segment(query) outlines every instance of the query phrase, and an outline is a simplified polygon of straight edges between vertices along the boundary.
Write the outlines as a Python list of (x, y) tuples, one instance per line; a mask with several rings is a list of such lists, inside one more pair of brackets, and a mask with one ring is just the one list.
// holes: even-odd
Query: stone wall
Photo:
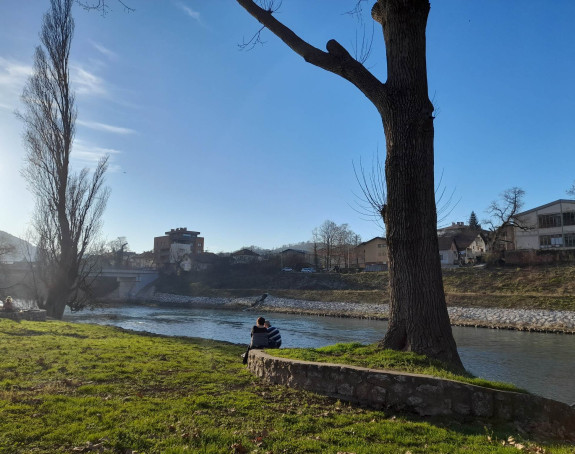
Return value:
[(272, 357), (262, 350), (250, 350), (247, 366), (251, 372), (269, 382), (319, 393), (335, 398), (375, 408), (409, 412), (424, 416), (440, 415), (472, 420), (479, 418), (510, 422), (529, 433), (575, 440), (575, 409), (566, 404), (537, 396), (520, 393), (494, 390), (464, 383), (427, 376), (324, 363), (319, 363)]

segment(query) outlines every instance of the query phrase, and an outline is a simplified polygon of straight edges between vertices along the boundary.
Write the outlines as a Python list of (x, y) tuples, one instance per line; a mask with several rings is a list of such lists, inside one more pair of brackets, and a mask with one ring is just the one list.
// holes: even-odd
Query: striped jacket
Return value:
[(272, 348), (278, 348), (280, 347), (282, 342), (281, 337), (279, 330), (275, 327), (270, 326), (267, 330), (269, 342), (269, 346)]

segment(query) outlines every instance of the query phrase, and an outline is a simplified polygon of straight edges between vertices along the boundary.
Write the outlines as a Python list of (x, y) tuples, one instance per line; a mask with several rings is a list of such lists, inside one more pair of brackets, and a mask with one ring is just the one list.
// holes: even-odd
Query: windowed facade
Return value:
[(514, 230), (515, 250), (558, 249), (571, 249), (575, 248), (575, 200), (560, 199), (517, 215), (518, 222), (526, 228)]
[(575, 225), (575, 211), (563, 212), (562, 216), (560, 213), (556, 214), (547, 214), (538, 216), (538, 228), (549, 228), (565, 226), (570, 226)]
[(540, 215), (538, 216), (538, 220), (539, 228), (545, 228), (560, 227), (561, 225), (561, 214), (546, 214), (544, 215)]
[(566, 226), (570, 226), (575, 225), (575, 211), (571, 211), (567, 212), (564, 212), (563, 215), (563, 225)]
[(569, 234), (565, 234), (564, 239), (564, 246), (567, 247), (575, 247), (575, 233), (571, 233)]
[(563, 246), (563, 236), (560, 234), (556, 234), (554, 235), (542, 235), (539, 237), (540, 243), (540, 247), (543, 248), (548, 248), (559, 247)]

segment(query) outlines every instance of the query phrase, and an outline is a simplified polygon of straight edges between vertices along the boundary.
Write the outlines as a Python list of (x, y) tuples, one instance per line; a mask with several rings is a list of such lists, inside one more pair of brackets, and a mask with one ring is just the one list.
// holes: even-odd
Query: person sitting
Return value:
[(14, 311), (15, 309), (12, 298), (11, 296), (8, 296), (5, 301), (3, 305), (3, 311), (10, 312)]
[(251, 340), (250, 344), (247, 348), (246, 352), (242, 356), (243, 360), (243, 364), (247, 364), (248, 354), (251, 349), (260, 349), (267, 348), (269, 344), (268, 333), (266, 327), (264, 326), (265, 322), (264, 317), (259, 317), (256, 322), (256, 325), (253, 326), (251, 332)]
[(279, 331), (276, 327), (271, 326), (271, 321), (267, 320), (263, 323), (267, 330), (268, 340), (268, 344), (269, 348), (280, 348), (282, 342), (281, 335)]
[(265, 325), (265, 321), (264, 317), (258, 317), (256, 325), (252, 327), (251, 334), (251, 341), (250, 348), (265, 348), (269, 346), (269, 342), (268, 331)]

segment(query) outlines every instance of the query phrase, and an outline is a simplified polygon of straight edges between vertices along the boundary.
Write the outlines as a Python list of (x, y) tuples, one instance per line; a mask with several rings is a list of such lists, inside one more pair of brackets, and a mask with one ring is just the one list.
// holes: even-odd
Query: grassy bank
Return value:
[[(165, 279), (159, 287), (160, 291), (198, 296), (258, 296), (265, 292), (281, 297), (314, 301), (341, 301), (363, 303), (388, 303), (388, 272), (347, 274), (323, 273), (310, 274), (302, 273), (261, 272), (257, 266), (245, 267), (240, 266), (226, 272), (204, 272)], [(495, 307), (525, 309), (575, 310), (575, 266), (564, 265), (517, 268), (489, 268), (473, 267), (444, 270), (443, 279), (448, 305), (462, 307)]]
[[(83, 452), (148, 453), (377, 453), (491, 453), (516, 452), (518, 442), (531, 452), (573, 453), (573, 445), (549, 445), (521, 439), (507, 427), (486, 427), (479, 421), (466, 422), (441, 419), (424, 419), (363, 409), (309, 393), (264, 384), (247, 372), (239, 358), (243, 346), (197, 339), (172, 338), (127, 332), (110, 327), (54, 322), (15, 322), (0, 319), (0, 453), (60, 453)], [(511, 444), (508, 438), (511, 434), (517, 441)]]

